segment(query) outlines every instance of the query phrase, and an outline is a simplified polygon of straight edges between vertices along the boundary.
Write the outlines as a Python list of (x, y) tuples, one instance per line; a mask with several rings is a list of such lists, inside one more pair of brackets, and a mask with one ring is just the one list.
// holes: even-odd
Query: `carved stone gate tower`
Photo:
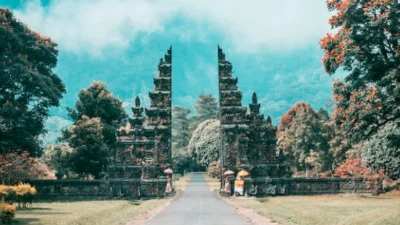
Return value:
[(237, 86), (238, 78), (232, 76), (232, 64), (227, 60), (221, 48), (218, 45), (218, 65), (219, 87), (219, 103), (220, 107), (219, 112), (220, 121), (221, 148), (221, 165), (222, 163), (221, 173), (230, 170), (237, 172), (241, 169), (247, 169), (250, 173), (251, 177), (246, 179), (245, 185), (250, 186), (255, 186), (261, 179), (262, 183), (267, 178), (274, 178), (287, 176), (290, 172), (288, 166), (278, 160), (276, 153), (276, 144), (275, 135), (276, 131), (269, 116), (266, 121), (260, 113), (261, 106), (258, 102), (256, 93), (253, 93), (252, 102), (249, 106), (249, 113), (247, 113), (247, 108), (241, 105), (242, 93)]
[[(167, 168), (172, 166), (171, 143), (171, 98), (172, 94), (171, 90), (172, 84), (172, 46), (158, 64), (158, 75), (154, 80), (154, 91), (149, 93), (150, 101), (150, 107), (145, 109), (141, 106), (139, 96), (135, 100), (135, 105), (132, 109), (133, 115), (121, 128), (117, 130), (117, 146), (115, 156), (108, 169), (108, 175), (110, 180), (131, 179), (136, 179), (141, 182), (140, 189), (143, 192), (152, 192), (145, 195), (159, 195), (159, 192), (163, 193), (166, 185), (159, 185), (160, 182), (164, 184), (166, 180), (163, 171)], [(145, 112), (145, 117), (142, 113)], [(152, 181), (146, 183), (145, 181)]]

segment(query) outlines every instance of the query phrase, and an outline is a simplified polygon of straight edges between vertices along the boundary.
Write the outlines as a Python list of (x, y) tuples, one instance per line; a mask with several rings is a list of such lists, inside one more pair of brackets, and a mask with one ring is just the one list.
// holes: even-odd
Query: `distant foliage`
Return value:
[(201, 164), (206, 166), (213, 162), (217, 161), (219, 159), (219, 155), (221, 147), (221, 138), (219, 134), (219, 127), (220, 125), (219, 120), (211, 119), (212, 120), (207, 120), (199, 124), (197, 128), (194, 132), (188, 146), (188, 151), (197, 162)]
[(46, 119), (49, 115), (49, 108), (59, 106), (59, 101), (65, 91), (65, 87), (62, 81), (53, 71), (57, 64), (57, 58), (58, 54), (57, 45), (51, 39), (31, 30), (24, 24), (16, 19), (11, 11), (5, 8), (0, 8), (0, 121), (0, 153), (4, 154), (11, 151), (20, 150), (28, 151), (32, 156), (41, 155), (41, 144), (38, 137), (46, 132), (44, 125)]
[(103, 166), (107, 165), (107, 158), (109, 154), (107, 146), (104, 142), (102, 131), (102, 125), (99, 118), (90, 118), (82, 115), (82, 119), (78, 120), (76, 124), (71, 127), (65, 134), (65, 138), (68, 140), (69, 144), (73, 149), (72, 153), (67, 153), (68, 157), (68, 161), (69, 167), (72, 171), (84, 177), (91, 175), (95, 177), (99, 177), (101, 170)]

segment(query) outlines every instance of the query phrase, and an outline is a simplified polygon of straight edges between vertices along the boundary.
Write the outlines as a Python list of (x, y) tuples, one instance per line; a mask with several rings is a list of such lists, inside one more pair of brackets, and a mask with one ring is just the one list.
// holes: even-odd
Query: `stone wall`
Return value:
[[(380, 181), (376, 183), (370, 182), (371, 183), (366, 182), (362, 179), (355, 179), (357, 180), (338, 178), (257, 178), (259, 179), (245, 178), (245, 190), (248, 195), (260, 196), (273, 195), (311, 195), (324, 194), (357, 193), (368, 193), (377, 194), (383, 192), (382, 185)], [(232, 188), (234, 185), (234, 177), (231, 180)]]
[(163, 197), (167, 181), (166, 179), (149, 180), (133, 179), (127, 180), (32, 180), (27, 182), (34, 186), (37, 188), (37, 194), (36, 199), (43, 200), (59, 200), (66, 199), (70, 200), (75, 199), (129, 199), (146, 198)]

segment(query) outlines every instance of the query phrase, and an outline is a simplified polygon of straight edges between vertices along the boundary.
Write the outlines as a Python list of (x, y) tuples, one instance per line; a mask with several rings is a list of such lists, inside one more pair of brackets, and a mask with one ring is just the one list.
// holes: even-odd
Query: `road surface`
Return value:
[(216, 197), (215, 193), (211, 192), (206, 181), (202, 173), (193, 173), (191, 180), (183, 194), (178, 199), (174, 201), (150, 221), (145, 224), (148, 225), (251, 225), (251, 223), (247, 221), (241, 216), (235, 212), (233, 208), (225, 202)]

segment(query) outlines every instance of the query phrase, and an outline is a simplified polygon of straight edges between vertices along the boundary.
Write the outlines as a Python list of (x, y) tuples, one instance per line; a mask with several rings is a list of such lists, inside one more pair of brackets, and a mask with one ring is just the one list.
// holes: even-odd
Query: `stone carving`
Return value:
[[(139, 97), (136, 97), (134, 107), (132, 107), (133, 117), (129, 119), (128, 124), (124, 128), (117, 131), (117, 151), (115, 155), (115, 159), (109, 169), (109, 179), (128, 179), (134, 177), (138, 177), (142, 179), (156, 179), (163, 178), (163, 171), (166, 167), (171, 166), (171, 99), (172, 69), (172, 46), (168, 51), (164, 58), (160, 59), (158, 77), (154, 78), (154, 84), (155, 90), (149, 93), (151, 107), (145, 109), (141, 106)], [(136, 173), (139, 171), (140, 176), (135, 176), (131, 173)], [(134, 169), (126, 170), (127, 167), (139, 169)], [(141, 186), (142, 193), (148, 192), (143, 190)], [(142, 115), (145, 111), (145, 116)]]
[(218, 63), (219, 85), (219, 98), (220, 110), (219, 114), (221, 123), (222, 147), (222, 160), (223, 171), (230, 170), (237, 171), (244, 168), (250, 169), (251, 178), (272, 177), (286, 176), (287, 170), (284, 162), (279, 162), (276, 153), (276, 145), (275, 135), (276, 131), (269, 116), (266, 121), (260, 113), (260, 106), (255, 92), (252, 97), (252, 102), (249, 106), (249, 112), (247, 112), (247, 108), (242, 106), (241, 102), (242, 98), (242, 93), (237, 87), (238, 79), (232, 76), (232, 65), (227, 59), (221, 48), (218, 47)]

